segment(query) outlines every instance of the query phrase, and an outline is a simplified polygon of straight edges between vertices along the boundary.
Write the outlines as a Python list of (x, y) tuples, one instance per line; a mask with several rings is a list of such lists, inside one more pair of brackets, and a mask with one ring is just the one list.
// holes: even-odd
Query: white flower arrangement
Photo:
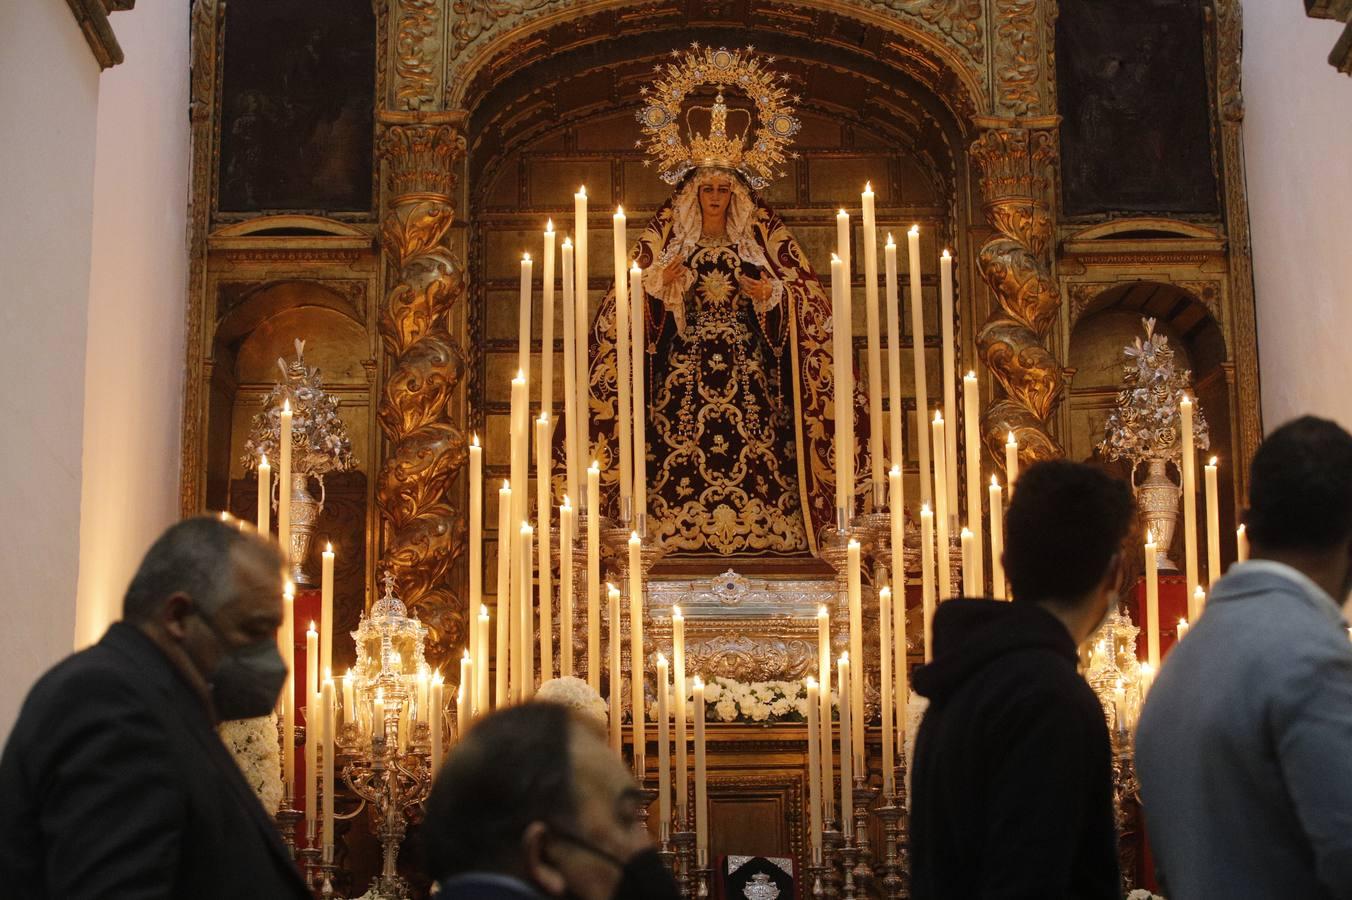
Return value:
[(272, 713), (263, 717), (223, 722), (218, 729), (221, 739), (239, 766), (246, 779), (269, 815), (275, 815), (280, 807), (282, 799), (281, 758), (276, 715)]
[[(705, 685), (705, 721), (764, 723), (769, 722), (804, 722), (807, 715), (807, 692), (803, 680), (777, 681), (746, 683), (718, 676)], [(837, 696), (832, 692), (832, 708), (837, 707)]]
[(565, 676), (545, 681), (533, 696), (536, 701), (551, 702), (567, 706), (596, 721), (604, 727), (608, 721), (608, 706), (598, 693), (592, 689), (586, 681), (572, 676)]
[(1153, 893), (1148, 890), (1139, 888), (1133, 890), (1127, 894), (1126, 900), (1167, 900), (1162, 895), (1158, 895)]

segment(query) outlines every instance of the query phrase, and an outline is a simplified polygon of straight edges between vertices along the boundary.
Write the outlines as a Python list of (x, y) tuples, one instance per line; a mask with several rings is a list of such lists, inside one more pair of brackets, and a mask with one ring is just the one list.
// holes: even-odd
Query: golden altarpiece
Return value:
[[(348, 0), (316, 22), (303, 4), (279, 4), (270, 14), (220, 0), (193, 3), (191, 255), (182, 480), (183, 512), (222, 507), (251, 518), (254, 488), (240, 461), (250, 419), (296, 337), (338, 401), (359, 466), (331, 480), (319, 532), (341, 550), (336, 621), (344, 632), (377, 597), (380, 572), (392, 570), (401, 597), (429, 628), (428, 659), (450, 670), (467, 638), (467, 458), (472, 434), (482, 437), (488, 481), (507, 477), (509, 383), (518, 363), (517, 283), (520, 252), (536, 250), (545, 219), (572, 223), (573, 192), (584, 183), (592, 199), (594, 297), (609, 287), (608, 213), (621, 202), (633, 223), (646, 222), (673, 194), (645, 160), (637, 114), (654, 67), (690, 44), (754, 48), (771, 57), (796, 99), (795, 156), (762, 192), (821, 275), (835, 243), (835, 210), (872, 182), (880, 231), (922, 230), (923, 335), (903, 325), (903, 348), (923, 347), (930, 396), (971, 368), (980, 378), (987, 462), (993, 467), (1012, 431), (1025, 461), (1058, 455), (1090, 460), (1116, 393), (1121, 349), (1150, 315), (1192, 368), (1222, 467), (1223, 534), (1233, 556), (1233, 511), (1243, 505), (1245, 468), (1261, 436), (1248, 214), (1243, 188), (1239, 0), (1177, 0), (1170, 12), (1187, 41), (1164, 42), (1148, 22), (1106, 19), (1072, 0), (644, 0)], [(801, 677), (815, 666), (813, 611), (837, 595), (831, 567), (809, 554), (669, 559), (655, 569), (648, 596), (655, 645), (670, 641), (669, 604), (678, 599), (711, 627), (691, 632), (691, 656), (702, 671), (748, 680)], [(805, 857), (802, 729), (728, 724), (711, 728), (711, 825), (715, 851)], [(903, 367), (906, 497), (917, 498), (922, 436), (908, 366)], [(490, 607), (496, 586), (496, 491), (487, 491), (483, 592)], [(952, 248), (958, 301), (952, 322), (940, 322), (938, 256)], [(1147, 74), (1167, 64), (1191, 88), (1162, 87)], [(864, 315), (855, 314), (854, 348), (865, 382)], [(335, 664), (350, 663), (351, 645), (335, 640)], [(944, 368), (944, 335), (952, 335), (952, 371)], [(537, 365), (542, 330), (537, 315), (531, 336)]]

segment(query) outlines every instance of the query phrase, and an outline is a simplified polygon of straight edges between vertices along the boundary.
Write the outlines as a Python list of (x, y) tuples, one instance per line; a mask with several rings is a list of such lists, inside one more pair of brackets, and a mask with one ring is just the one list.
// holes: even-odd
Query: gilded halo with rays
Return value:
[[(777, 168), (786, 160), (785, 148), (801, 124), (794, 116), (788, 92), (780, 83), (788, 78), (769, 69), (772, 58), (759, 56), (750, 46), (744, 50), (693, 46), (683, 54), (672, 51), (679, 61), (655, 67), (660, 77), (642, 92), (647, 104), (636, 114), (647, 139), (647, 152), (658, 161), (662, 180), (673, 185), (692, 169), (702, 165), (718, 165), (737, 170), (754, 189), (761, 190), (774, 178), (785, 174)], [(686, 115), (687, 131), (682, 135), (682, 104), (701, 86), (714, 86), (718, 92), (713, 107), (692, 106)], [(735, 88), (755, 104), (754, 124), (748, 110), (727, 107), (723, 91)], [(698, 111), (709, 114), (708, 133), (698, 133), (688, 126), (689, 114)], [(746, 116), (747, 126), (740, 134), (727, 132), (729, 114)]]

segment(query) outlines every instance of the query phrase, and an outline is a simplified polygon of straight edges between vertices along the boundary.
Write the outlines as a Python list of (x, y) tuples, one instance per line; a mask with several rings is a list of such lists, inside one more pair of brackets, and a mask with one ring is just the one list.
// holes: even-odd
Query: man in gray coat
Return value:
[(1208, 897), (1245, 898), (1352, 898), (1352, 647), (1341, 609), (1352, 587), (1352, 436), (1333, 422), (1307, 417), (1282, 425), (1261, 445), (1253, 462), (1246, 524), (1253, 560), (1237, 565), (1216, 585), (1202, 617), (1167, 658), (1143, 710), (1135, 747), (1147, 828), (1165, 893), (1173, 900)]

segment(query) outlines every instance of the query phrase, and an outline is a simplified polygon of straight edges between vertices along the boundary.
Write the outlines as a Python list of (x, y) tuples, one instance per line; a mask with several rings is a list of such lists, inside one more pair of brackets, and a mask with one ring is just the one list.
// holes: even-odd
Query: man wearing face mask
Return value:
[(428, 801), (423, 840), (428, 874), (440, 884), (439, 900), (528, 900), (542, 898), (677, 900), (678, 892), (641, 822), (639, 787), (594, 724), (559, 704), (538, 701), (500, 710), (479, 721), (449, 755)]
[(1014, 602), (959, 598), (939, 605), (933, 620), (933, 662), (916, 671), (914, 688), (930, 701), (917, 735), (912, 772), (912, 896), (916, 898), (1121, 898), (1113, 809), (1111, 748), (1103, 708), (1077, 670), (1078, 648), (1097, 630), (1121, 591), (1123, 546), (1135, 508), (1128, 485), (1092, 467), (1063, 460), (1033, 464), (1018, 479), (1007, 518), (1004, 565)]
[(1352, 435), (1333, 422), (1306, 416), (1277, 428), (1259, 447), (1252, 462), (1246, 528), (1251, 544), (1251, 560), (1236, 565), (1216, 584), (1200, 618), (1166, 658), (1142, 712), (1137, 738), (1137, 765), (1148, 832), (1161, 882), (1171, 900), (1195, 898), (1352, 898), (1352, 650), (1343, 613), (1352, 583)]
[(287, 674), (277, 644), (284, 562), (276, 545), (232, 522), (201, 516), (168, 528), (148, 551), (124, 596), (123, 615), (95, 646), (72, 655), (45, 674), (30, 691), (0, 761), (0, 894), (24, 900), (141, 897), (240, 898), (301, 898), (310, 896), (266, 812), (214, 730), (219, 721), (265, 715), (273, 708)]

